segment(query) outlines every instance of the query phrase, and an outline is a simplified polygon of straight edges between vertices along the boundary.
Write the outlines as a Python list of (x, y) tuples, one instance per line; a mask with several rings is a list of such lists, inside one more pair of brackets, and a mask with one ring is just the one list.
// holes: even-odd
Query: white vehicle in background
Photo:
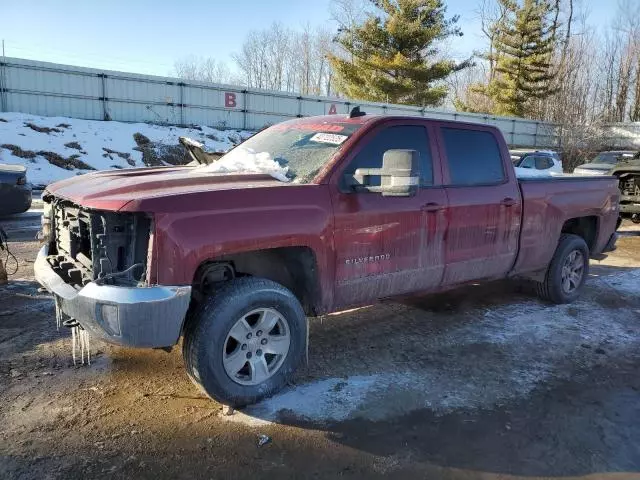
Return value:
[(632, 158), (636, 152), (634, 151), (605, 151), (599, 153), (597, 156), (587, 163), (580, 165), (575, 168), (573, 173), (577, 175), (587, 175), (589, 176), (606, 175), (619, 161)]
[[(563, 174), (562, 162), (558, 153), (550, 150), (510, 150), (511, 158), (517, 173), (520, 176), (538, 176), (561, 175)], [(528, 170), (530, 174), (527, 174)]]

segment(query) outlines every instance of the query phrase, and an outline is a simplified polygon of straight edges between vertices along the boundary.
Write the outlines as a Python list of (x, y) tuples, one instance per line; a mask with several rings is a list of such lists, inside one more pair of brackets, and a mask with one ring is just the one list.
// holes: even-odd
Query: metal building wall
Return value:
[(497, 126), (504, 134), (509, 144), (534, 147), (557, 147), (559, 142), (554, 125), (529, 120), (445, 111), (398, 105), (353, 101), (323, 97), (302, 96), (280, 92), (190, 81), (186, 82), (179, 79), (93, 69), (6, 57), (0, 61), (0, 111), (13, 111), (48, 116), (64, 116), (87, 119), (180, 124), (197, 124), (228, 128), (255, 130), (283, 120), (304, 116), (347, 112), (356, 104), (368, 113), (395, 115), (409, 115), (483, 123)]

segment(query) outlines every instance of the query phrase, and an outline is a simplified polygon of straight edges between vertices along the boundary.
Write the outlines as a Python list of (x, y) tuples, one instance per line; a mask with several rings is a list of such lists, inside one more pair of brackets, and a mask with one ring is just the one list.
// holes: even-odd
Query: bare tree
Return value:
[(489, 68), (488, 72), (489, 81), (494, 79), (495, 72), (495, 67), (497, 60), (495, 56), (495, 43), (498, 31), (497, 26), (504, 20), (508, 10), (500, 3), (493, 0), (482, 0), (480, 7), (477, 12), (481, 25), (481, 30), (488, 42), (488, 50), (486, 55), (481, 55), (488, 63)]
[(332, 45), (331, 36), (328, 30), (321, 28), (314, 30), (307, 26), (298, 31), (287, 29), (275, 22), (269, 29), (249, 32), (241, 50), (232, 56), (243, 77), (245, 84), (250, 87), (285, 91), (311, 95), (331, 94), (331, 78), (332, 74), (326, 55)]
[(173, 74), (178, 77), (183, 79), (216, 83), (229, 83), (234, 80), (229, 69), (225, 63), (210, 57), (204, 58), (193, 56), (189, 56), (175, 62), (174, 67)]
[(630, 110), (629, 119), (631, 121), (636, 122), (640, 121), (640, 55), (637, 55), (635, 70), (635, 85), (633, 95), (633, 102)]
[(338, 28), (350, 28), (355, 25), (361, 23), (365, 18), (367, 10), (365, 0), (332, 0), (330, 6), (330, 12), (332, 20), (338, 25)]

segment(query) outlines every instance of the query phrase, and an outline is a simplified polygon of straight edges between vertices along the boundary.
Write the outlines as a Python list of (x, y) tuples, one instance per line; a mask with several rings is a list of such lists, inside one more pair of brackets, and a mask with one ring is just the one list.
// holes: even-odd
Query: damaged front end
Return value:
[(88, 332), (113, 343), (142, 347), (168, 347), (177, 342), (190, 299), (190, 286), (170, 286), (150, 285), (148, 275), (153, 239), (153, 218), (143, 213), (132, 213), (92, 210), (44, 193), (45, 208), (41, 237), (44, 242), (34, 266), (36, 279), (55, 296), (57, 323), (74, 328), (74, 339), (79, 337), (81, 347), (88, 344), (82, 335)]
[(636, 159), (619, 163), (615, 168), (611, 170), (610, 175), (617, 176), (619, 188), (621, 194), (620, 201), (620, 213), (622, 217), (628, 217), (635, 223), (640, 223), (640, 160)]
[(46, 214), (50, 217), (49, 250), (48, 261), (53, 269), (66, 283), (81, 288), (93, 280), (103, 284), (129, 286), (143, 286), (147, 284), (146, 273), (152, 219), (144, 214), (136, 213), (124, 213), (86, 210), (69, 202), (53, 198)]

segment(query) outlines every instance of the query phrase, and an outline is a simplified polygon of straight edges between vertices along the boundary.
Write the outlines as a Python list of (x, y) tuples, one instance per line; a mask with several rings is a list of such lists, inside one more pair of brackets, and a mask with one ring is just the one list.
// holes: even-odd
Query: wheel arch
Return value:
[(215, 288), (215, 284), (236, 278), (249, 276), (269, 279), (282, 285), (291, 291), (301, 303), (306, 315), (314, 316), (322, 312), (322, 300), (320, 280), (320, 273), (318, 269), (317, 257), (313, 249), (307, 246), (288, 246), (233, 253), (202, 261), (196, 270), (192, 284), (196, 302), (198, 297), (210, 293), (208, 289)]
[(577, 217), (566, 220), (563, 225), (561, 230), (561, 234), (572, 234), (583, 238), (590, 252), (595, 248), (598, 236), (599, 228), (599, 218), (596, 216), (585, 216), (581, 217)]

